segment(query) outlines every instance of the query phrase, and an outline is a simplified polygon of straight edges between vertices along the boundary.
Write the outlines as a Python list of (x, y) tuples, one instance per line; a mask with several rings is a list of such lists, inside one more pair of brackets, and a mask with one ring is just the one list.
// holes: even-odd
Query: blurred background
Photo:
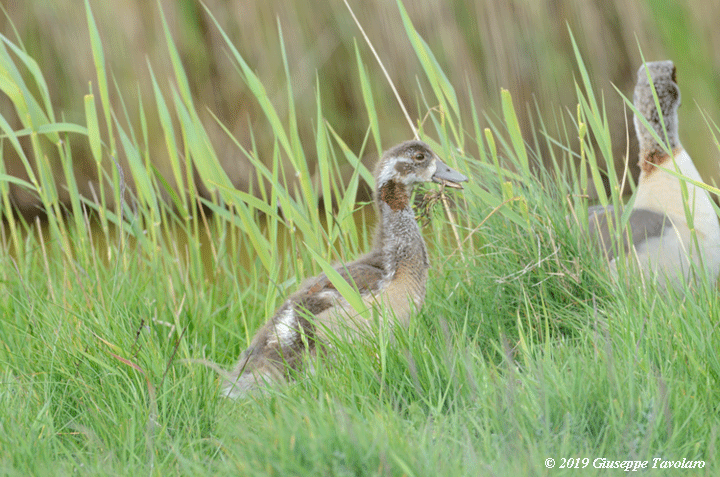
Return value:
[[(637, 149), (632, 128), (628, 134), (623, 102), (611, 84), (631, 98), (642, 49), (645, 60), (673, 59), (684, 101), (680, 111), (681, 139), (707, 182), (720, 183), (719, 152), (701, 112), (720, 124), (720, 0), (677, 2), (670, 0), (477, 0), (404, 0), (414, 25), (433, 51), (464, 105), (471, 99), (492, 119), (500, 109), (500, 88), (510, 90), (527, 139), (539, 113), (551, 131), (559, 116), (574, 117), (577, 103), (574, 79), (579, 76), (568, 29), (573, 31), (599, 97), (601, 90), (611, 125), (616, 165), (623, 165), (628, 147), (632, 173), (637, 176)], [(149, 63), (167, 99), (173, 77), (159, 9), (163, 10), (191, 83), (195, 102), (227, 173), (238, 188), (247, 189), (252, 168), (211, 116), (216, 115), (244, 146), (255, 141), (260, 154), (271, 154), (273, 138), (262, 112), (230, 61), (221, 37), (199, 0), (124, 1), (112, 2), (89, 0), (103, 43), (115, 110), (128, 112), (117, 120), (140, 133), (139, 101), (142, 97), (149, 128), (148, 148), (158, 169), (169, 176), (164, 141), (155, 110)], [(359, 81), (353, 43), (357, 40), (370, 75), (381, 124), (384, 149), (413, 135), (388, 85), (343, 2), (267, 0), (262, 2), (206, 0), (208, 6), (242, 55), (259, 76), (279, 113), (287, 111), (286, 78), (282, 61), (279, 33), (282, 29), (303, 142), (312, 146), (318, 83), (326, 119), (352, 149), (358, 151), (368, 124)], [(26, 0), (5, 2), (5, 14), (0, 16), (0, 32), (36, 58), (48, 84), (57, 118), (85, 125), (83, 97), (95, 87), (95, 72), (83, 2), (76, 0)], [(405, 32), (395, 0), (349, 0), (377, 50), (415, 121), (426, 113), (417, 91), (430, 90)], [(90, 153), (83, 141), (75, 141), (73, 155), (81, 192), (88, 193), (88, 184), (97, 177)], [(7, 173), (26, 178), (22, 165), (5, 144), (3, 157)], [(27, 215), (36, 210), (33, 197), (12, 186), (16, 206)], [(0, 112), (16, 130), (22, 128), (10, 101), (0, 92)], [(463, 122), (470, 129), (473, 123), (468, 116)], [(315, 151), (304, 151), (310, 159)]]

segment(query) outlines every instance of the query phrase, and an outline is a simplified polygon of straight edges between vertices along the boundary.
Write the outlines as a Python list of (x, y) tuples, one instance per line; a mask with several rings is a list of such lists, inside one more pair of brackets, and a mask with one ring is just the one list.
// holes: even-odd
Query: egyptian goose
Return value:
[[(708, 192), (686, 181), (687, 196), (683, 197), (680, 179), (664, 170), (675, 171), (695, 181), (703, 182), (690, 157), (678, 139), (678, 108), (681, 102), (680, 92), (676, 78), (676, 69), (672, 61), (657, 61), (641, 66), (638, 72), (633, 101), (637, 110), (647, 121), (659, 138), (665, 141), (667, 131), (667, 146), (660, 145), (636, 114), (634, 121), (639, 144), (639, 165), (641, 169), (635, 198), (628, 222), (631, 233), (625, 235), (623, 248), (626, 253), (632, 249), (644, 276), (650, 279), (657, 279), (661, 290), (666, 287), (666, 279), (676, 287), (691, 277), (690, 259), (715, 282), (720, 270), (720, 226)], [(617, 272), (617, 248), (613, 243), (614, 234), (609, 231), (609, 222), (616, 220), (612, 207), (605, 208), (599, 206), (590, 208), (589, 225), (591, 235), (609, 261), (612, 271)], [(648, 77), (648, 71), (656, 90), (662, 119), (658, 112)], [(685, 212), (686, 204), (692, 217), (690, 227)], [(667, 155), (666, 146), (670, 148), (672, 155)], [(694, 229), (697, 243), (690, 232)]]
[[(467, 181), (467, 177), (448, 167), (423, 141), (412, 140), (400, 144), (385, 152), (377, 165), (374, 198), (379, 218), (373, 250), (352, 263), (337, 266), (335, 270), (348, 282), (358, 290), (368, 308), (380, 305), (390, 312), (399, 325), (408, 325), (411, 312), (423, 305), (429, 265), (425, 244), (410, 204), (411, 194), (415, 183), (435, 181), (456, 188), (462, 188), (460, 182)], [(269, 321), (259, 330), (223, 385), (222, 394), (231, 398), (241, 397), (253, 390), (268, 385), (285, 382), (290, 369), (302, 370), (304, 361), (322, 347), (328, 335), (345, 336), (352, 340), (352, 333), (368, 327), (368, 318), (356, 313), (324, 273), (304, 283), (300, 290), (288, 298)]]

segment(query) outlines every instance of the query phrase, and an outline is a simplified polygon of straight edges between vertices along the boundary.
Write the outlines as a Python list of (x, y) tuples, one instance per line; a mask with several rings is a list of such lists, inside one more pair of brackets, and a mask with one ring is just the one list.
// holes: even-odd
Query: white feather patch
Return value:
[(282, 313), (279, 317), (274, 327), (274, 333), (268, 338), (268, 344), (274, 344), (279, 343), (281, 347), (286, 347), (292, 345), (299, 331), (297, 321), (294, 310), (290, 305)]
[(395, 167), (396, 161), (386, 161), (382, 166), (377, 178), (377, 184), (383, 184), (393, 179), (396, 173)]

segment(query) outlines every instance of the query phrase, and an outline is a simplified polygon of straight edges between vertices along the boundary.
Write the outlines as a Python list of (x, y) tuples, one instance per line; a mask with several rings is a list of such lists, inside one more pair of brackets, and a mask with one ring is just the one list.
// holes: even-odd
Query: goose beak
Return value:
[(447, 187), (461, 189), (464, 187), (459, 183), (468, 181), (468, 177), (456, 171), (448, 166), (440, 160), (436, 158), (436, 171), (432, 177), (432, 181), (443, 184)]

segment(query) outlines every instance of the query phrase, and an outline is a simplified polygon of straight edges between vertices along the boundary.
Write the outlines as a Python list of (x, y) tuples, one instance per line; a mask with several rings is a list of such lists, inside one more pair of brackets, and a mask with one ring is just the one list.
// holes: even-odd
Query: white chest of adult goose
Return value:
[[(429, 265), (425, 244), (410, 204), (410, 198), (414, 185), (421, 182), (438, 182), (450, 187), (462, 188), (460, 184), (468, 178), (449, 167), (423, 142), (414, 140), (402, 143), (385, 152), (377, 165), (374, 198), (378, 215), (378, 223), (373, 250), (355, 261), (335, 268), (340, 275), (357, 289), (369, 308), (379, 305), (392, 314), (392, 318), (398, 325), (407, 325), (411, 313), (423, 305)], [(227, 397), (238, 398), (259, 387), (284, 382), (290, 369), (301, 369), (308, 356), (313, 356), (329, 333), (343, 334), (351, 339), (352, 331), (364, 327), (363, 317), (358, 317), (324, 273), (304, 283), (300, 290), (288, 298), (269, 321), (258, 331), (247, 350), (243, 352), (234, 370), (224, 384), (222, 392)]]
[[(697, 269), (709, 275), (714, 283), (720, 270), (720, 226), (708, 192), (686, 181), (687, 195), (683, 196), (681, 179), (660, 168), (675, 171), (695, 181), (703, 182), (692, 160), (681, 144), (678, 135), (678, 108), (681, 102), (680, 92), (676, 79), (676, 69), (672, 61), (649, 62), (639, 68), (633, 100), (634, 105), (661, 139), (665, 141), (665, 130), (672, 154), (668, 154), (637, 116), (633, 119), (640, 147), (639, 162), (641, 170), (635, 199), (628, 223), (632, 233), (623, 245), (625, 252), (633, 250), (638, 264), (647, 278), (656, 279), (662, 289), (667, 281), (677, 287), (692, 275), (690, 261), (696, 262)], [(591, 233), (609, 261), (612, 269), (617, 270), (616, 251), (608, 224), (614, 220), (613, 208), (592, 207), (590, 211), (589, 224)], [(648, 77), (648, 71), (655, 88), (665, 129), (662, 125)], [(689, 208), (691, 218), (690, 225), (684, 209)], [(690, 230), (694, 229), (696, 240)]]

